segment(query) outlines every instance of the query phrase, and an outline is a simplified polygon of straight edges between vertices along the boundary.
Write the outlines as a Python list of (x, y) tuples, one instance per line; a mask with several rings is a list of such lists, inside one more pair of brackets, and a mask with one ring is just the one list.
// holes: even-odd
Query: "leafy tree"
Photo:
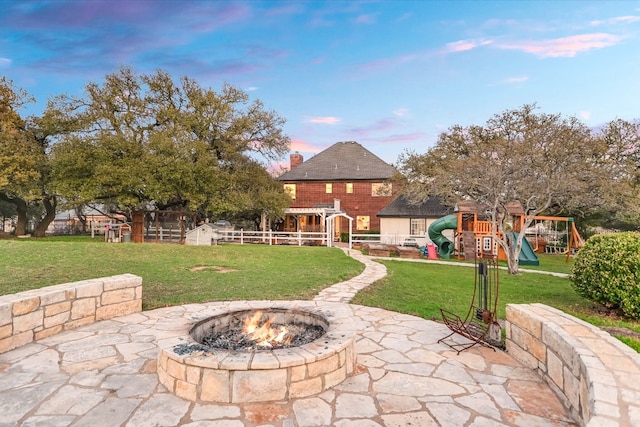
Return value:
[(606, 193), (608, 208), (606, 212), (610, 222), (618, 229), (638, 229), (640, 225), (640, 121), (628, 121), (617, 119), (606, 124), (599, 132), (597, 136), (602, 139), (608, 150), (607, 154), (612, 159), (606, 172), (610, 183), (617, 191)]
[(15, 235), (25, 235), (29, 211), (35, 209), (37, 222), (34, 233), (38, 238), (44, 236), (47, 227), (54, 218), (57, 201), (56, 195), (50, 192), (50, 168), (48, 151), (52, 133), (57, 131), (46, 119), (34, 117), (23, 119), (17, 111), (34, 100), (27, 92), (14, 86), (13, 82), (3, 77), (0, 80), (0, 171), (0, 199), (15, 206), (17, 217)]
[(401, 157), (399, 168), (407, 181), (407, 192), (412, 200), (421, 201), (432, 195), (440, 196), (452, 203), (466, 199), (476, 201), (489, 208), (493, 229), (493, 237), (505, 251), (510, 274), (518, 273), (518, 259), (525, 233), (514, 234), (511, 229), (510, 218), (506, 213), (509, 202), (520, 201), (525, 212), (524, 229), (531, 225), (534, 217), (560, 207), (571, 212), (599, 207), (604, 201), (602, 195), (607, 191), (608, 179), (600, 179), (603, 168), (611, 164), (601, 139), (592, 137), (588, 128), (576, 118), (565, 118), (558, 114), (535, 113), (536, 105), (525, 105), (519, 109), (506, 111), (489, 119), (484, 126), (454, 126), (440, 135), (436, 145), (424, 154), (406, 153)]
[(69, 201), (78, 204), (96, 201), (112, 204), (125, 214), (134, 209), (189, 209), (203, 213), (233, 212), (245, 209), (270, 207), (274, 202), (281, 211), (286, 197), (282, 192), (270, 194), (270, 200), (264, 200), (264, 195), (248, 198), (246, 192), (256, 179), (264, 183), (258, 158), (277, 159), (288, 151), (289, 139), (280, 130), (285, 121), (272, 111), (266, 111), (260, 101), (250, 103), (246, 93), (226, 84), (220, 93), (203, 87), (185, 76), (176, 84), (166, 72), (158, 71), (153, 75), (137, 74), (129, 68), (123, 67), (118, 72), (107, 75), (103, 84), (88, 83), (84, 97), (60, 96), (53, 102), (51, 113), (76, 126), (76, 130), (63, 137), (53, 150), (56, 189)]

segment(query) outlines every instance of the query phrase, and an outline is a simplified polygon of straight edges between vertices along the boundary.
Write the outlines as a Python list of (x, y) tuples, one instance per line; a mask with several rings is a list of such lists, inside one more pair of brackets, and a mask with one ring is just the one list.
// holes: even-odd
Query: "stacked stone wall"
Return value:
[(582, 425), (592, 427), (626, 427), (637, 426), (640, 419), (640, 355), (606, 332), (592, 325), (551, 307), (541, 304), (514, 305), (509, 303), (506, 310), (507, 324), (507, 350), (512, 356), (540, 374), (563, 400)]
[(136, 312), (142, 311), (142, 278), (131, 274), (113, 276), (62, 284), (8, 295), (0, 296), (0, 354), (39, 339), (45, 338), (63, 331), (98, 321)]

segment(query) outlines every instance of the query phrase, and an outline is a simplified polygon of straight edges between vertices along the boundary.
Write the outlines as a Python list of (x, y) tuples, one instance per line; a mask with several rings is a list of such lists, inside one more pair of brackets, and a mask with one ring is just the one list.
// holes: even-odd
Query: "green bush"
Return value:
[(572, 271), (571, 280), (574, 288), (581, 296), (604, 305), (609, 308), (621, 310), (625, 316), (635, 319), (640, 319), (640, 233), (630, 232), (623, 233), (596, 235), (587, 240), (584, 247), (577, 254)]

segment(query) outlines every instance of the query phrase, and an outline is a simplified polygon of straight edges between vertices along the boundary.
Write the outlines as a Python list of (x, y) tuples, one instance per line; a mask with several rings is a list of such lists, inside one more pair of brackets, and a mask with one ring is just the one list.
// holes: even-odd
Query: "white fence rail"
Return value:
[[(238, 230), (218, 230), (214, 235), (213, 244), (226, 243), (284, 245), (296, 245), (301, 246), (306, 245), (329, 246), (332, 242), (327, 241), (327, 232), (287, 232), (265, 231), (247, 231), (240, 229)], [(351, 244), (357, 244), (376, 243), (401, 246), (424, 246), (428, 243), (425, 235), (381, 234), (351, 234)], [(180, 242), (180, 228), (158, 228), (150, 227), (145, 230), (145, 240), (156, 240), (161, 242), (176, 243)]]
[(285, 232), (263, 231), (245, 231), (243, 229), (230, 231), (218, 231), (216, 234), (217, 239), (213, 238), (216, 243), (227, 242), (231, 242), (243, 244), (248, 243), (259, 243), (273, 245), (283, 244), (303, 246), (304, 245), (327, 245), (326, 233), (322, 232)]

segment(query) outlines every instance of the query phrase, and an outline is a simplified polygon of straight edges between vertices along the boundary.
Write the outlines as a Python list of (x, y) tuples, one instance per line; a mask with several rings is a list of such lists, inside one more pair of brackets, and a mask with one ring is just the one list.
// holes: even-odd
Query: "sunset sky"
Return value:
[(38, 103), (21, 113), (25, 115), (41, 113), (49, 97), (62, 93), (80, 95), (88, 81), (101, 83), (106, 75), (126, 64), (142, 74), (164, 69), (176, 79), (186, 75), (217, 91), (225, 82), (242, 89), (288, 120), (283, 130), (292, 139), (292, 149), (308, 158), (338, 141), (356, 141), (390, 164), (405, 150), (424, 152), (452, 125), (484, 124), (493, 114), (537, 102), (540, 112), (576, 116), (592, 128), (614, 119), (640, 119), (640, 1), (459, 1), (258, 1), (123, 1), (91, 0), (12, 1), (0, 0), (0, 72), (37, 98)]

